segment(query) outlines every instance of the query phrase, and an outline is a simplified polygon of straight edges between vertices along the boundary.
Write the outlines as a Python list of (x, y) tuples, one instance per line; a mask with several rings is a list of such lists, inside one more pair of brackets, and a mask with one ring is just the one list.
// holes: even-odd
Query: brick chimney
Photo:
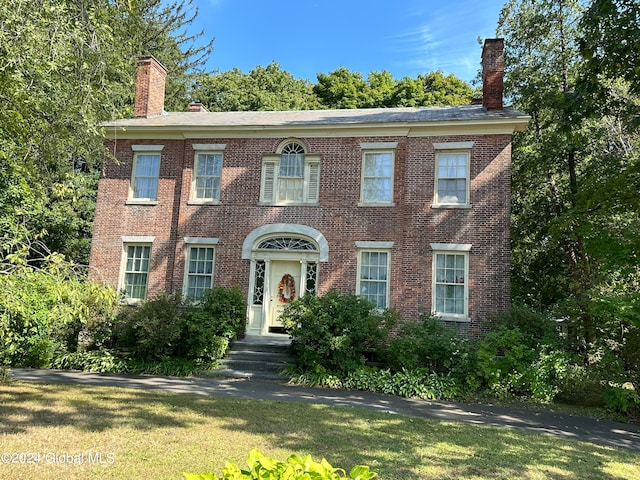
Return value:
[(148, 118), (162, 115), (164, 110), (165, 81), (167, 73), (167, 69), (152, 56), (139, 58), (138, 62), (136, 84), (134, 118)]
[(209, 111), (202, 103), (198, 102), (191, 102), (189, 106), (189, 112), (209, 112)]
[(503, 87), (504, 65), (504, 39), (486, 39), (483, 47), (482, 56), (482, 88), (483, 92), (482, 99), (482, 103), (486, 110), (501, 110), (503, 107)]

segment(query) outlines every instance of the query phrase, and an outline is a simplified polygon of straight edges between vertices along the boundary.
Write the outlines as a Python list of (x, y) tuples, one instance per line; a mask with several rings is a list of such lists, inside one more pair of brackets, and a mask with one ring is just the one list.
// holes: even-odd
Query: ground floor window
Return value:
[(358, 283), (357, 289), (358, 295), (374, 303), (377, 309), (384, 309), (388, 307), (389, 293), (389, 260), (390, 256), (388, 251), (372, 250), (361, 250), (359, 254)]
[(468, 315), (468, 260), (470, 245), (453, 245), (447, 244), (443, 245), (437, 244), (436, 248), (449, 248), (449, 250), (435, 250), (433, 256), (433, 299), (432, 308), (434, 313), (445, 318), (458, 319), (467, 319)]
[(188, 248), (187, 274), (186, 283), (186, 295), (188, 298), (195, 299), (201, 298), (204, 292), (212, 288), (213, 284), (214, 256), (214, 247), (192, 246)]
[(123, 287), (125, 299), (136, 301), (142, 300), (146, 298), (151, 247), (150, 245), (125, 245), (126, 260), (124, 272)]

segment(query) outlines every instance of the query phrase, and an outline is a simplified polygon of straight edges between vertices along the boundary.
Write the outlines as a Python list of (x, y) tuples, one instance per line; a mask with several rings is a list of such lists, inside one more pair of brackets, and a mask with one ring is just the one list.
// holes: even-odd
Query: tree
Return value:
[(317, 82), (313, 87), (313, 92), (319, 99), (324, 109), (347, 109), (358, 108), (369, 101), (368, 95), (368, 85), (361, 74), (357, 72), (352, 72), (345, 67), (341, 67), (328, 74), (320, 73), (317, 74)]
[(272, 110), (302, 110), (318, 108), (318, 103), (312, 92), (310, 83), (306, 80), (296, 79), (288, 72), (281, 69), (279, 64), (272, 62), (267, 67), (257, 66), (246, 75), (236, 68), (226, 72), (217, 73), (212, 75), (205, 74), (199, 76), (191, 94), (193, 98), (204, 104), (212, 111), (249, 111)]
[(169, 104), (187, 104), (186, 92), (189, 70), (201, 67), (211, 49), (211, 43), (198, 47), (189, 46), (196, 38), (180, 32), (196, 13), (189, 0), (167, 3), (160, 0), (101, 0), (88, 2), (83, 0), (42, 0), (35, 9), (31, 2), (18, 1), (0, 4), (0, 164), (2, 193), (0, 197), (0, 222), (3, 234), (0, 240), (0, 257), (12, 252), (20, 237), (39, 237), (52, 250), (63, 252), (76, 262), (87, 263), (96, 182), (103, 160), (107, 157), (97, 125), (103, 121), (132, 113), (136, 58), (144, 54), (153, 54), (167, 67), (176, 81), (168, 84)]
[[(627, 122), (627, 112), (640, 104), (640, 100), (627, 79), (629, 70), (621, 60), (618, 67), (594, 69), (593, 56), (580, 56), (594, 31), (582, 30), (592, 19), (593, 9), (604, 3), (595, 0), (585, 15), (579, 2), (572, 0), (549, 0), (534, 2), (510, 0), (502, 10), (498, 30), (508, 47), (505, 53), (506, 89), (516, 107), (532, 116), (528, 130), (514, 136), (512, 232), (513, 292), (516, 297), (567, 320), (577, 349), (586, 353), (588, 359), (603, 358), (613, 353), (629, 379), (640, 389), (640, 356), (632, 346), (640, 344), (640, 201), (637, 194), (640, 184), (640, 138), (632, 122)], [(604, 21), (598, 34), (601, 39), (613, 39), (625, 46), (637, 41), (634, 37), (626, 37), (619, 32), (633, 32)], [(614, 366), (610, 363), (602, 366), (614, 381)], [(606, 42), (597, 48), (608, 51)]]

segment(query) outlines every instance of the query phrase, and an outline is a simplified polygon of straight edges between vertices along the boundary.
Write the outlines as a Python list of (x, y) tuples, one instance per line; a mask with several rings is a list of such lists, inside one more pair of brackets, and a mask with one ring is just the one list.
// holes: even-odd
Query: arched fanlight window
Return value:
[(318, 251), (317, 246), (309, 240), (292, 237), (274, 237), (263, 241), (258, 244), (258, 249), (269, 250), (283, 250), (306, 251)]

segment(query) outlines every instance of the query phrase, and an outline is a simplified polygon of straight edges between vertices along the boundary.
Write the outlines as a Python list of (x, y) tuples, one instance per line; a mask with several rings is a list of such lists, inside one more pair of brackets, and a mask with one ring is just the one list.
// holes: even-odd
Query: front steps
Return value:
[(289, 352), (290, 338), (284, 335), (250, 336), (233, 342), (230, 349), (222, 360), (223, 365), (221, 369), (214, 371), (218, 375), (233, 378), (238, 378), (275, 381), (288, 381), (290, 377), (281, 373), (284, 368), (295, 365), (295, 359)]

